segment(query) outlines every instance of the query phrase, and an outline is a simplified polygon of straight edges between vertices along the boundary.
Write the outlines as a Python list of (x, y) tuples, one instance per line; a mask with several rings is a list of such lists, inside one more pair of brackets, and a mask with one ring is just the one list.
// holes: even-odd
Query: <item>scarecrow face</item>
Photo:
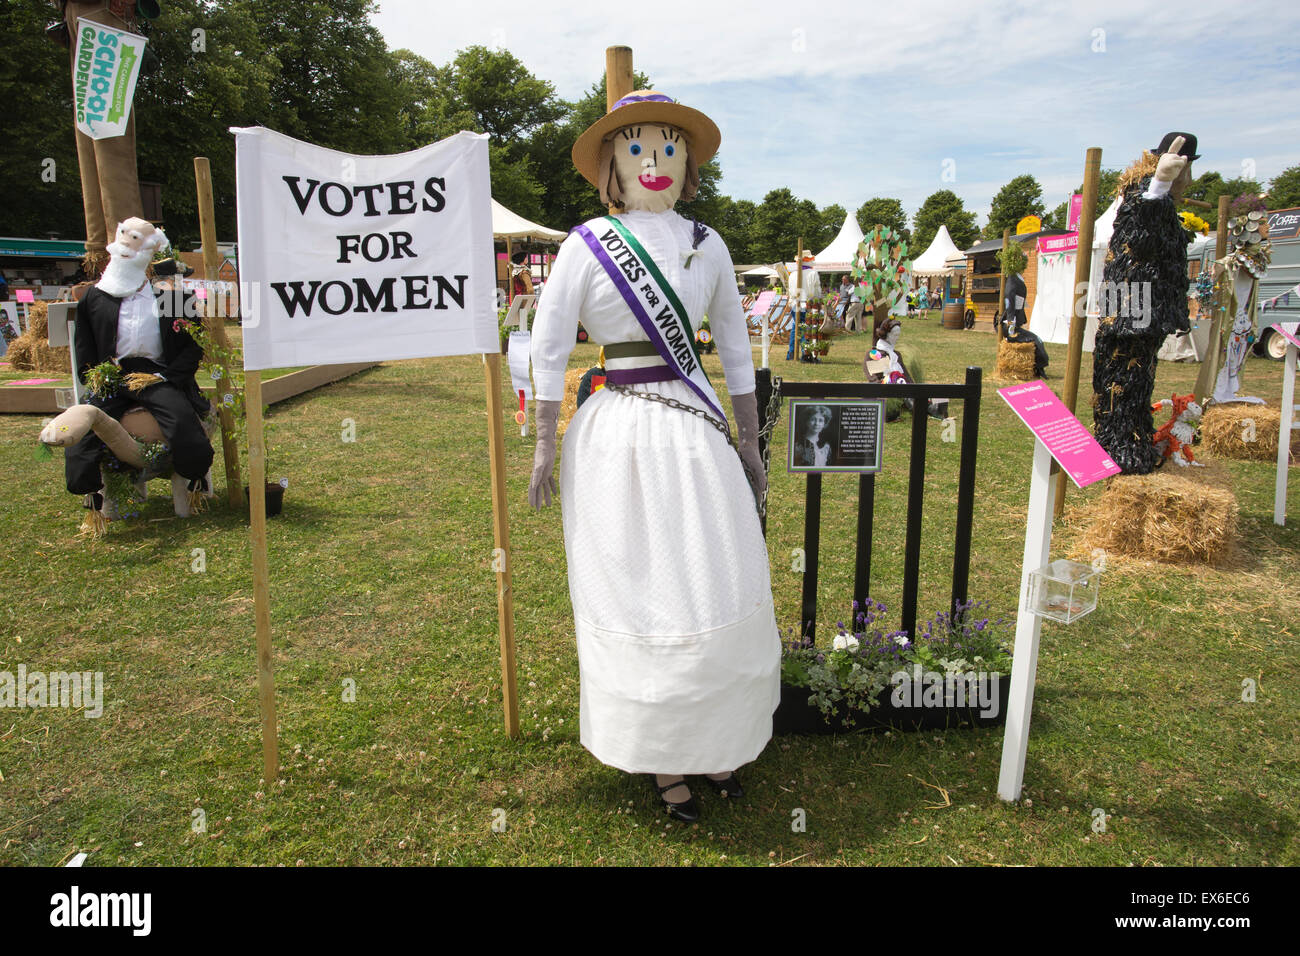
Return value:
[(687, 145), (681, 133), (671, 127), (657, 124), (648, 124), (621, 128), (613, 134), (615, 169), (626, 209), (661, 213), (672, 208), (680, 196), (684, 187), (687, 161)]
[(1192, 161), (1189, 159), (1184, 165), (1179, 175), (1172, 184), (1170, 190), (1170, 196), (1176, 201), (1180, 200), (1185, 190), (1191, 183), (1193, 178), (1191, 172)]
[(155, 227), (150, 223), (140, 218), (129, 218), (118, 225), (115, 238), (118, 249), (117, 255), (121, 258), (127, 259), (134, 258), (145, 245), (147, 240), (156, 232)]
[(894, 325), (887, 334), (886, 339), (891, 348), (895, 347), (901, 337), (901, 325)]

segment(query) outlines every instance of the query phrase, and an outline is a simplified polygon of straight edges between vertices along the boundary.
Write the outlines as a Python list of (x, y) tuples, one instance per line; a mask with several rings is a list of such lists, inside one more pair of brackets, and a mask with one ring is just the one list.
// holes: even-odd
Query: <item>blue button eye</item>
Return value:
[(664, 147), (665, 155), (668, 156), (673, 156), (675, 151), (673, 144), (668, 144)]
[(632, 143), (629, 147), (629, 151), (631, 155), (635, 156), (641, 154), (641, 146), (637, 143)]

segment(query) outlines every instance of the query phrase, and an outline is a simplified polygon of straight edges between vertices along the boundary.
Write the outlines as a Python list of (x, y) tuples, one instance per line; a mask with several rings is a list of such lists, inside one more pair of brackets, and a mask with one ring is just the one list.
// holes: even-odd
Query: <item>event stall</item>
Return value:
[[(966, 294), (965, 311), (975, 311), (974, 328), (994, 332), (994, 317), (997, 312), (1001, 273), (997, 257), (1002, 248), (1003, 240), (999, 237), (977, 243), (965, 251), (965, 286)], [(1031, 316), (1030, 325), (1037, 334), (1039, 330), (1034, 326), (1032, 313), (1037, 295), (1039, 257), (1036, 253), (1049, 238), (1066, 234), (1064, 230), (1046, 229), (1012, 236), (1013, 240), (1023, 244), (1028, 262), (1022, 277), (1026, 287), (1025, 313)]]
[[(527, 240), (557, 244), (566, 239), (567, 233), (549, 228), (528, 220), (505, 207), (493, 198), (491, 202), (493, 239), (507, 243), (504, 255), (497, 253), (497, 279), (500, 286), (504, 288), (508, 285), (513, 242)], [(545, 279), (546, 265), (550, 260), (548, 256), (537, 257), (530, 257), (529, 266), (541, 265), (541, 271), (533, 274), (533, 278)]]

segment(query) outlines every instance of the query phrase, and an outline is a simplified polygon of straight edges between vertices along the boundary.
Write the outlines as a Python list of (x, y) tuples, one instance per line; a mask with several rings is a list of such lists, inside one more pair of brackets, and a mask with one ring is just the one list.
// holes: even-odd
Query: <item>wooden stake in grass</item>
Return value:
[(245, 370), (245, 401), (249, 450), (250, 480), (250, 533), (252, 552), (258, 678), (264, 763), (264, 780), (269, 787), (278, 777), (278, 743), (270, 628), (265, 491), (265, 452), (263, 432), (261, 379), (259, 370)]
[[(613, 110), (614, 106), (618, 101), (634, 91), (633, 52), (629, 46), (615, 45), (606, 48), (606, 85), (607, 113)], [(622, 211), (620, 207), (610, 203), (608, 211), (612, 215)]]
[[(1088, 287), (1091, 280), (1091, 264), (1094, 235), (1095, 213), (1099, 188), (1099, 176), (1102, 151), (1098, 146), (1087, 149), (1080, 216), (1077, 228), (1076, 264), (1065, 377), (1061, 399), (1072, 414), (1076, 409), (1083, 339), (1087, 321), (1087, 307)], [(1067, 485), (1067, 475), (1061, 470), (1057, 478), (1054, 511), (1054, 516), (1059, 517), (1063, 511)]]
[(493, 567), (497, 575), (498, 620), (506, 732), (512, 739), (519, 736), (519, 722), (516, 679), (516, 657), (513, 614), (512, 578), (505, 479), (503, 409), (501, 401), (501, 380), (500, 353), (488, 353), (483, 356), (485, 366), (489, 433), (489, 453), (493, 511), (494, 538)]
[[(209, 160), (205, 157), (195, 157), (194, 162), (205, 280), (214, 281), (218, 278), (220, 268), (215, 226), (211, 174)], [(243, 507), (243, 493), (232, 411), (220, 398), (225, 395), (234, 393), (234, 385), (225, 373), (217, 383), (217, 405), (221, 427), (223, 457), (225, 469), (228, 501), (232, 508)], [(217, 316), (210, 306), (210, 300), (205, 300), (203, 312), (210, 339), (224, 351), (229, 349), (223, 317)]]

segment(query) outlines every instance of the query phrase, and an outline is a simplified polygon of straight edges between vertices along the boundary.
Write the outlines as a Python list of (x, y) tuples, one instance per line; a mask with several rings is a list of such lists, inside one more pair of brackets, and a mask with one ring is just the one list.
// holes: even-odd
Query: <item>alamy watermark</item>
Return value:
[(946, 673), (926, 670), (918, 663), (913, 665), (912, 672), (901, 670), (891, 675), (890, 682), (893, 687), (891, 702), (896, 707), (949, 708), (956, 707), (978, 709), (981, 717), (992, 718), (998, 715), (1000, 707), (998, 695), (998, 674), (982, 672)]
[(25, 665), (19, 664), (16, 672), (0, 671), (0, 708), (36, 708), (59, 707), (83, 710), (85, 718), (99, 718), (103, 711), (103, 672), (28, 671)]

